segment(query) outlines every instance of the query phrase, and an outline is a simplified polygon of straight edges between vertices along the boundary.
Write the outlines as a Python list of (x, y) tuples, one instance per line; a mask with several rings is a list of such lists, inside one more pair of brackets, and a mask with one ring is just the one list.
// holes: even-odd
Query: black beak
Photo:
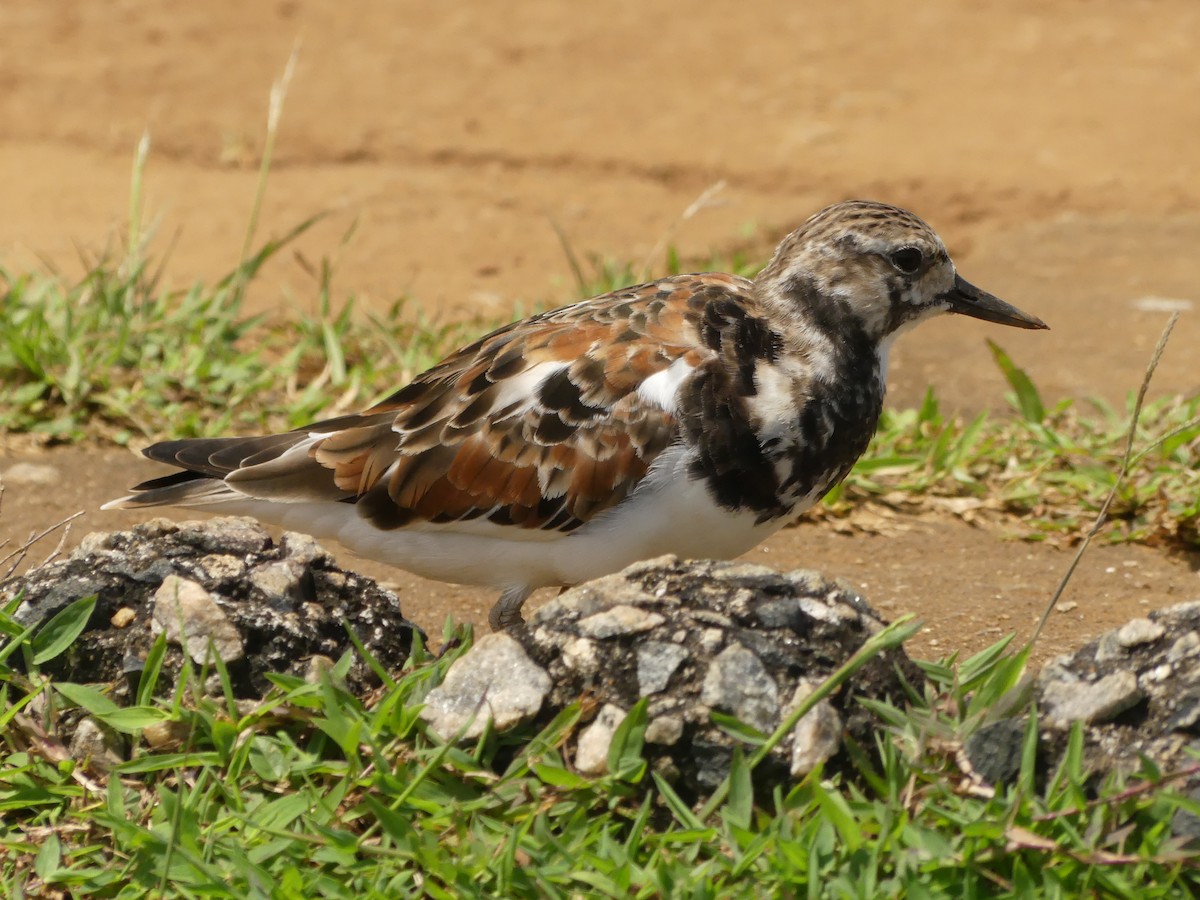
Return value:
[(1029, 329), (1049, 329), (1047, 325), (1041, 320), (1024, 312), (992, 295), (974, 286), (956, 274), (954, 286), (941, 297), (949, 303), (949, 311), (996, 323)]

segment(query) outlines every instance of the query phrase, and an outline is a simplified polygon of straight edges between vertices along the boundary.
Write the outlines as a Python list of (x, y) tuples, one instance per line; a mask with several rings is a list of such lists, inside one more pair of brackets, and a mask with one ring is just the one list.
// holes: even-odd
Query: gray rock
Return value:
[(209, 661), (210, 646), (220, 660), (227, 663), (240, 659), (245, 652), (241, 636), (207, 590), (194, 581), (174, 575), (168, 575), (154, 594), (151, 625), (151, 634), (155, 636), (165, 632), (168, 641), (182, 647), (196, 663), (204, 664)]
[[(1188, 809), (1180, 807), (1172, 817), (1171, 830), (1173, 835), (1185, 842), (1185, 846), (1195, 847), (1200, 844), (1200, 816)], [(1188, 789), (1184, 794), (1194, 803), (1200, 804), (1200, 781), (1193, 778)], [(1194, 752), (1200, 752), (1200, 747), (1193, 747)]]
[(779, 698), (778, 687), (758, 657), (739, 643), (729, 646), (714, 658), (705, 677), (700, 698), (702, 703), (733, 715), (743, 722), (765, 733), (773, 731), (779, 722)]
[[(760, 566), (662, 557), (565, 592), (537, 611), (526, 625), (508, 632), (550, 676), (551, 691), (531, 728), (547, 723), (557, 712), (584, 696), (625, 711), (644, 698), (648, 700), (645, 752), (652, 770), (671, 781), (683, 796), (694, 799), (722, 781), (739, 740), (712, 721), (713, 710), (725, 712), (766, 733), (778, 727), (783, 699), (793, 697), (801, 680), (816, 686), (849, 658), (883, 623), (853, 590), (809, 572), (777, 573)], [(879, 723), (854, 697), (902, 698), (898, 667), (912, 683), (920, 683), (920, 673), (902, 653), (891, 651), (864, 667), (809, 720), (782, 741), (755, 771), (755, 779), (764, 786), (791, 779), (794, 758), (802, 769), (826, 758), (832, 772), (845, 762), (839, 750), (841, 734), (849, 732), (860, 746), (873, 747)], [(635, 628), (609, 626), (615, 622), (636, 624)]]
[(90, 716), (84, 716), (77, 724), (70, 742), (69, 751), (73, 759), (99, 773), (107, 773), (126, 760), (126, 749), (124, 740), (117, 732)]
[(520, 644), (505, 632), (486, 635), (452, 665), (443, 683), (429, 692), (421, 716), (444, 741), (454, 738), (473, 739), (482, 733), (490, 718), (496, 730), (503, 731), (531, 718), (538, 713), (550, 688), (550, 679), (546, 672), (531, 660)]
[(575, 758), (575, 767), (580, 773), (591, 776), (604, 775), (608, 770), (608, 756), (615, 732), (627, 715), (626, 711), (612, 704), (605, 704), (594, 720), (580, 733)]
[(1173, 731), (1200, 732), (1200, 689), (1192, 688), (1175, 698), (1173, 714), (1167, 723), (1167, 727)]
[(1047, 766), (1054, 767), (1066, 747), (1068, 722), (1076, 719), (1087, 723), (1084, 732), (1084, 764), (1098, 771), (1137, 771), (1142, 757), (1153, 760), (1164, 771), (1190, 763), (1184, 748), (1200, 731), (1200, 603), (1194, 602), (1158, 610), (1106, 633), (1073, 654), (1058, 659), (1043, 669), (1037, 680), (1038, 702), (1044, 713), (1041, 737)]
[(1138, 685), (1137, 676), (1127, 671), (1117, 671), (1093, 683), (1077, 683), (1057, 682), (1048, 686), (1043, 693), (1043, 700), (1047, 706), (1047, 717), (1051, 723), (1061, 728), (1069, 727), (1072, 722), (1081, 721), (1088, 724), (1108, 722), (1135, 705), (1145, 697)]
[(640, 696), (646, 696), (665, 690), (671, 677), (679, 666), (688, 657), (688, 651), (677, 643), (658, 641), (648, 641), (637, 649), (637, 676)]
[(974, 774), (988, 784), (994, 786), (1013, 784), (1020, 772), (1027, 721), (1022, 719), (1003, 719), (983, 726), (967, 738), (962, 748)]
[(1127, 648), (1121, 643), (1115, 631), (1110, 631), (1101, 636), (1095, 647), (1094, 658), (1097, 663), (1107, 663), (1123, 659), (1127, 656)]
[(1173, 663), (1179, 662), (1188, 658), (1200, 655), (1200, 632), (1190, 631), (1179, 637), (1172, 645), (1167, 654), (1167, 661)]
[[(235, 698), (261, 697), (272, 687), (265, 675), (276, 672), (304, 678), (309, 659), (318, 654), (335, 660), (354, 647), (345, 629), (350, 626), (371, 654), (386, 668), (400, 668), (411, 651), (414, 626), (403, 617), (395, 594), (381, 590), (371, 579), (337, 569), (330, 558), (310, 541), (274, 543), (264, 528), (247, 519), (221, 519), (181, 523), (155, 518), (126, 531), (89, 534), (68, 557), (0, 585), (0, 602), (21, 593), (23, 601), (14, 615), (26, 626), (45, 621), (79, 598), (97, 595), (95, 612), (70, 651), (47, 663), (42, 670), (55, 679), (84, 683), (103, 682), (113, 684), (113, 700), (127, 703), (152, 642), (155, 599), (165, 581), (193, 583), (209, 596), (237, 636), (244, 653), (228, 665)], [(303, 571), (297, 580), (308, 587), (289, 598), (267, 593), (255, 584), (254, 572), (282, 565)], [(169, 644), (159, 680), (161, 693), (172, 691), (185, 657), (179, 646)], [(359, 693), (378, 685), (378, 679), (367, 665), (356, 658), (347, 675), (347, 688)], [(162, 608), (157, 627), (175, 628), (179, 619)], [(206, 641), (188, 642), (193, 652), (203, 652)], [(231, 649), (237, 642), (221, 627)]]

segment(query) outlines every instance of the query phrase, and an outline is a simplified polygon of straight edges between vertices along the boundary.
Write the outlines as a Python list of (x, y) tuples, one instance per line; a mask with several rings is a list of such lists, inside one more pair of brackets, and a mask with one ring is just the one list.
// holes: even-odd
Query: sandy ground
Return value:
[[(153, 138), (144, 201), (173, 285), (221, 276), (241, 250), (262, 146), (268, 89), (299, 46), (259, 234), (265, 238), (322, 209), (329, 214), (297, 247), (270, 265), (251, 298), (258, 309), (313, 309), (316, 289), (297, 257), (335, 261), (337, 293), (380, 308), (402, 294), (440, 316), (501, 315), (519, 304), (576, 300), (556, 226), (578, 252), (657, 265), (668, 242), (689, 259), (742, 247), (764, 258), (772, 242), (827, 201), (861, 195), (907, 205), (939, 228), (967, 278), (1048, 320), (1050, 333), (1001, 332), (963, 320), (933, 323), (901, 342), (893, 356), (892, 402), (913, 402), (932, 382), (951, 409), (1001, 407), (1004, 388), (982, 342), (990, 334), (1028, 369), (1049, 399), (1096, 395), (1119, 401), (1136, 383), (1170, 306), (1188, 309), (1160, 370), (1154, 391), (1200, 391), (1196, 305), (1200, 302), (1200, 187), (1194, 146), (1200, 131), (1200, 6), (1189, 0), (1022, 0), (991, 6), (939, 0), (913, 6), (870, 0), (817, 4), (620, 2), (501, 5), (311, 0), (75, 4), (61, 1), (0, 5), (0, 194), (0, 263), (12, 269), (49, 263), (68, 272), (125, 233), (133, 147), (147, 128)], [(887, 535), (846, 537), (812, 524), (781, 534), (750, 556), (780, 567), (811, 566), (856, 582), (887, 612), (919, 611), (937, 648), (978, 647), (1004, 631), (1027, 628), (1069, 561), (1062, 550), (1018, 543), (951, 521), (909, 521)], [(1100, 548), (1089, 558), (1051, 626), (1048, 650), (1067, 647), (1148, 608), (1200, 595), (1197, 561), (1129, 548)], [(0, 473), (28, 461), (52, 467), (53, 485), (7, 476), (0, 535), (18, 539), (81, 507), (90, 510), (148, 472), (122, 451), (51, 450), (29, 460), (16, 451), (0, 459)], [(436, 629), (446, 613), (479, 620), (492, 599), (488, 594), (371, 570), (397, 582), (415, 619)], [(128, 517), (90, 512), (74, 531), (130, 524)]]

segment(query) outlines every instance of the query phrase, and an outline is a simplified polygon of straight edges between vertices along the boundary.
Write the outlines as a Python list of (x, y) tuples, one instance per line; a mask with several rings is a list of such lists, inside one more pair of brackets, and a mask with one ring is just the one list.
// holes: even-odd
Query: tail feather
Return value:
[(256, 437), (208, 438), (173, 440), (156, 443), (144, 449), (143, 453), (147, 458), (215, 478), (222, 479), (235, 470), (245, 465), (248, 458), (277, 456), (292, 446), (308, 438), (304, 433), (288, 432)]
[(131, 494), (105, 503), (100, 509), (132, 509), (162, 506), (203, 506), (221, 503), (238, 497), (237, 492), (228, 487), (222, 480), (195, 471), (180, 471), (133, 486)]
[(313, 492), (331, 495), (331, 499), (341, 499), (347, 495), (333, 484), (332, 473), (327, 473), (328, 490), (312, 470), (323, 468), (306, 454), (304, 446), (313, 439), (307, 432), (290, 432), (252, 437), (170, 440), (157, 443), (144, 449), (143, 454), (150, 459), (183, 469), (136, 485), (130, 494), (105, 504), (102, 509), (139, 508), (162, 506), (207, 506), (251, 498), (287, 500), (292, 499), (310, 499)]

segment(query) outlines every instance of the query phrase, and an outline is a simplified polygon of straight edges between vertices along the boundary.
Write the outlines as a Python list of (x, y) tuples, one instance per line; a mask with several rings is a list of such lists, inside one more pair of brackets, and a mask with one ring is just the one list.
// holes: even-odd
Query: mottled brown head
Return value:
[(904, 209), (872, 201), (843, 201), (820, 211), (782, 241), (773, 259), (755, 281), (759, 297), (778, 314), (795, 319), (800, 326), (840, 329), (859, 324), (868, 338), (880, 343), (927, 317), (952, 312), (1022, 328), (1046, 328), (1046, 324), (966, 282), (958, 275), (941, 239), (924, 221)]

